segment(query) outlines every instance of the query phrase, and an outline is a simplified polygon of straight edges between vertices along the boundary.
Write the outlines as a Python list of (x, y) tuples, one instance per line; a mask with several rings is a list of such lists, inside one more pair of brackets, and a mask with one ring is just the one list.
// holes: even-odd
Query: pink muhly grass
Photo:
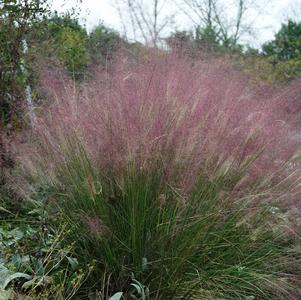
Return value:
[[(48, 69), (41, 75), (46, 101), (37, 112), (37, 119), (32, 132), (33, 142), (21, 159), (28, 173), (33, 174), (32, 182), (50, 189), (50, 200), (60, 207), (62, 221), (71, 226), (66, 238), (76, 242), (79, 255), (85, 262), (97, 258), (97, 279), (109, 271), (119, 290), (128, 279), (129, 271), (142, 277), (142, 282), (158, 293), (158, 298), (171, 299), (185, 292), (187, 299), (186, 285), (190, 294), (193, 282), (199, 282), (200, 291), (220, 299), (222, 294), (247, 296), (253, 290), (262, 297), (269, 294), (286, 293), (292, 279), (296, 279), (294, 286), (298, 286), (299, 277), (294, 275), (298, 249), (291, 249), (282, 233), (289, 232), (289, 239), (297, 237), (300, 212), (287, 204), (300, 200), (298, 141), (294, 136), (298, 131), (298, 112), (291, 111), (298, 99), (301, 88), (298, 82), (292, 84), (292, 89), (281, 91), (255, 87), (245, 76), (223, 61), (211, 63), (180, 57), (174, 54), (148, 54), (143, 57), (131, 58), (120, 54), (109, 66), (95, 68), (90, 80), (77, 86), (73, 83), (60, 85), (59, 76)], [(146, 259), (151, 267), (141, 272), (141, 261)], [(235, 271), (236, 266), (242, 266), (244, 270)], [(289, 209), (281, 209), (279, 202)]]
[(57, 89), (52, 87), (53, 81), (49, 79), (45, 88), (52, 101), (47, 107), (46, 113), (42, 111), (35, 130), (44, 137), (45, 152), (53, 151), (60, 152), (60, 141), (67, 133), (76, 132), (96, 166), (103, 169), (107, 168), (117, 173), (132, 162), (146, 169), (159, 162), (163, 166), (168, 180), (175, 180), (174, 184), (185, 189), (191, 187), (200, 173), (209, 178), (216, 176), (228, 168), (239, 169), (253, 156), (259, 155), (248, 171), (248, 175), (251, 180), (276, 175), (283, 179), (284, 174), (283, 167), (296, 152), (298, 142), (292, 136), (296, 126), (297, 114), (292, 114), (289, 110), (289, 105), (284, 106), (285, 100), (295, 102), (301, 89), (298, 82), (294, 88), (282, 93), (262, 88), (258, 89), (248, 81), (248, 78), (226, 63), (207, 64), (201, 61), (178, 57), (174, 54), (164, 55), (150, 55), (133, 59), (121, 55), (117, 57), (113, 63), (105, 68), (95, 68), (93, 79), (75, 89), (73, 85), (68, 85), (55, 96)]

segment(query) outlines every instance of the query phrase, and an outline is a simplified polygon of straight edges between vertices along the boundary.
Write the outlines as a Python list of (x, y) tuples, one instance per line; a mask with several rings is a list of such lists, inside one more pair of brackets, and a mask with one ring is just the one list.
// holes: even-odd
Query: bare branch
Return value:
[[(192, 22), (195, 27), (211, 28), (214, 29), (222, 41), (230, 41), (234, 46), (238, 43), (243, 33), (250, 29), (251, 25), (246, 16), (248, 11), (252, 9), (257, 10), (260, 14), (260, 10), (257, 6), (257, 0), (233, 0), (233, 2), (229, 4), (229, 7), (223, 7), (225, 1), (221, 0), (178, 0), (178, 7), (183, 6), (183, 12)], [(238, 12), (235, 14), (230, 13), (234, 10)], [(265, 1), (261, 1), (263, 4)]]
[[(122, 10), (119, 9), (120, 14), (122, 14), (122, 20), (131, 20), (130, 25), (132, 28), (133, 33), (138, 33), (145, 43), (157, 47), (160, 40), (160, 35), (171, 23), (172, 15), (164, 13), (164, 7), (167, 1), (165, 0), (153, 0), (147, 5), (146, 1), (142, 0), (115, 0), (119, 2), (119, 8), (121, 4), (126, 8)], [(139, 39), (138, 35), (134, 34), (134, 39)]]

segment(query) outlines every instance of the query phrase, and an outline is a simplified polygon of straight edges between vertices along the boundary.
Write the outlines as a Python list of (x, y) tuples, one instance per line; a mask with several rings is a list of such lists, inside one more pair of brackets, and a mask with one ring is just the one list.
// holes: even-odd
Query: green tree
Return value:
[(50, 55), (53, 55), (52, 51), (59, 60), (76, 79), (81, 78), (85, 73), (87, 66), (89, 62), (88, 43), (88, 35), (86, 29), (79, 23), (78, 19), (69, 13), (61, 15), (55, 13), (47, 22), (47, 27), (48, 33), (43, 37), (47, 40), (51, 40), (50, 50)]
[(82, 39), (81, 33), (72, 30), (68, 28), (64, 28), (60, 33), (57, 39), (58, 48), (57, 49), (58, 58), (64, 63), (66, 67), (75, 77), (75, 78), (79, 78), (83, 76), (86, 70), (89, 58), (86, 46), (86, 41)]
[(59, 36), (62, 30), (67, 28), (71, 30), (72, 31), (78, 32), (83, 38), (87, 38), (87, 33), (85, 28), (80, 24), (79, 23), (78, 18), (73, 14), (69, 12), (63, 14), (59, 14), (55, 11), (48, 21), (48, 30), (52, 37), (56, 37)]
[(200, 27), (199, 25), (196, 29), (195, 34), (195, 42), (198, 48), (200, 48), (206, 50), (210, 52), (215, 52), (220, 46), (220, 42), (219, 35), (215, 27), (214, 26), (209, 24), (205, 27)]
[(275, 35), (275, 39), (263, 45), (262, 49), (264, 55), (272, 57), (277, 60), (289, 60), (298, 58), (301, 59), (301, 22), (298, 23), (294, 21), (289, 20), (287, 24), (282, 24), (282, 26), (278, 33)]
[(10, 123), (20, 113), (22, 105), (22, 101), (24, 94), (25, 79), (22, 70), (22, 62), (24, 59), (23, 51), (24, 45), (24, 41), (28, 36), (32, 28), (34, 23), (47, 13), (47, 0), (34, 0), (30, 1), (26, 0), (2, 0), (0, 7), (0, 109), (0, 126)]
[(93, 28), (93, 29), (89, 35), (89, 51), (93, 61), (102, 61), (106, 59), (111, 57), (113, 52), (115, 52), (117, 48), (121, 41), (121, 39), (118, 34), (114, 31), (112, 29), (108, 28), (102, 24), (100, 24)]
[(264, 44), (262, 47), (263, 56), (267, 57), (269, 62), (273, 67), (273, 76), (275, 76), (282, 79), (282, 81), (287, 81), (301, 76), (301, 22), (297, 22), (290, 20), (286, 24), (282, 24), (282, 25), (279, 31), (275, 36), (274, 40)]
[(184, 31), (177, 31), (173, 33), (166, 39), (165, 39), (168, 45), (173, 48), (180, 49), (188, 49), (196, 54), (201, 50), (203, 53), (212, 54), (238, 53), (242, 53), (242, 46), (238, 43), (233, 41), (231, 37), (229, 39), (227, 35), (221, 34), (217, 27), (211, 24), (204, 27), (197, 26), (194, 32)]

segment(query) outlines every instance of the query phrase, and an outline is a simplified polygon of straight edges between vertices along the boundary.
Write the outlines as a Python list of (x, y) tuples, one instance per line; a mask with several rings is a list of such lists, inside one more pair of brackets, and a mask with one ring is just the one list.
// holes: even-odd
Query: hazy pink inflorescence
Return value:
[(55, 97), (57, 89), (51, 86), (52, 81), (57, 85), (57, 80), (52, 79), (47, 82), (48, 93), (53, 100), (47, 111), (41, 118), (39, 128), (54, 135), (74, 129), (81, 137), (96, 165), (100, 167), (109, 167), (117, 171), (123, 168), (128, 162), (134, 161), (144, 167), (159, 161), (163, 164), (167, 175), (172, 175), (179, 165), (181, 170), (179, 185), (190, 186), (200, 171), (206, 169), (207, 174), (214, 173), (215, 167), (227, 162), (237, 166), (245, 161), (249, 156), (262, 151), (260, 156), (249, 171), (250, 177), (257, 177), (275, 172), (295, 153), (299, 141), (292, 136), (298, 131), (298, 109), (301, 98), (301, 85), (298, 81), (282, 93), (266, 88), (257, 88), (249, 82), (248, 78), (228, 64), (221, 62), (212, 64), (179, 57), (173, 53), (169, 55), (151, 55), (139, 58), (131, 58), (121, 55), (105, 68), (95, 68), (92, 80), (75, 89), (73, 85), (65, 85)]

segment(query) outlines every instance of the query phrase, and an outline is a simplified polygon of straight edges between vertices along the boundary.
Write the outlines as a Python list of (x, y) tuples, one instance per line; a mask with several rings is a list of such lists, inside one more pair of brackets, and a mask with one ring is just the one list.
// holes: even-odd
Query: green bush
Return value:
[(301, 77), (301, 59), (294, 59), (286, 61), (280, 61), (276, 62), (269, 58), (257, 55), (255, 56), (239, 56), (235, 58), (235, 62), (241, 70), (251, 76), (255, 80), (256, 84), (263, 85), (269, 84), (276, 85), (280, 85), (287, 84), (291, 80)]
[(113, 54), (117, 49), (120, 43), (121, 39), (117, 33), (101, 24), (97, 26), (90, 32), (88, 44), (89, 44), (89, 52), (91, 57), (94, 62), (105, 62), (107, 58), (111, 58)]
[[(59, 62), (59, 64), (67, 69), (75, 79), (80, 79), (85, 75), (88, 64), (90, 60), (88, 50), (88, 36), (85, 28), (81, 25), (79, 23), (78, 19), (69, 13), (61, 15), (55, 13), (50, 18), (43, 20), (46, 30), (44, 30), (38, 38), (44, 45), (44, 56)], [(38, 47), (42, 49), (39, 45)]]
[(300, 58), (301, 54), (301, 24), (290, 20), (286, 24), (282, 24), (282, 26), (278, 33), (277, 32), (273, 41), (264, 44), (262, 48), (264, 55), (272, 57), (278, 60), (288, 60)]
[(262, 46), (262, 54), (257, 53), (254, 57), (250, 57), (247, 52), (244, 67), (250, 71), (250, 74), (254, 74), (257, 78), (258, 82), (279, 83), (286, 83), (290, 80), (300, 77), (301, 71), (301, 31), (301, 24), (290, 20), (286, 24), (282, 24), (281, 28), (276, 34), (274, 40), (266, 43)]
[(89, 59), (88, 53), (86, 47), (86, 41), (82, 37), (80, 33), (72, 30), (68, 28), (63, 28), (57, 38), (57, 53), (58, 57), (63, 63), (70, 72), (77, 78), (82, 77), (86, 70)]

